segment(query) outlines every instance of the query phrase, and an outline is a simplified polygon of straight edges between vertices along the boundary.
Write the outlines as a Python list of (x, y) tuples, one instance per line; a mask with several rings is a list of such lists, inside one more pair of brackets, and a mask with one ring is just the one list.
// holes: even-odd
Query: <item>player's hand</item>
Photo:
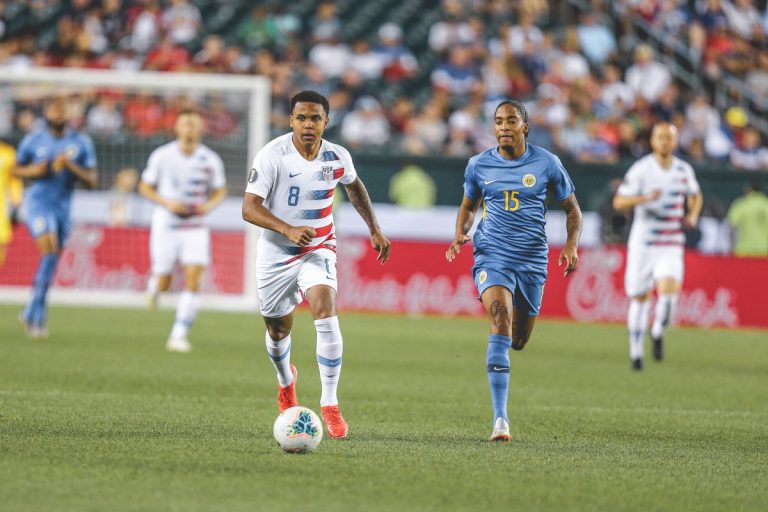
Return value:
[(390, 241), (380, 232), (375, 232), (371, 237), (371, 244), (374, 249), (378, 252), (377, 259), (382, 265), (386, 263), (390, 257), (391, 245)]
[(34, 165), (35, 170), (32, 177), (42, 177), (46, 175), (48, 171), (49, 165), (49, 161), (42, 161)]
[(301, 247), (305, 247), (310, 244), (316, 233), (314, 228), (307, 226), (292, 226), (286, 231), (285, 235), (290, 241)]
[(470, 241), (470, 236), (463, 234), (455, 239), (449, 247), (445, 254), (446, 260), (450, 262), (454, 261), (456, 255), (460, 253), (460, 248), (465, 244)]
[(566, 267), (564, 273), (564, 277), (568, 277), (577, 268), (579, 260), (577, 249), (575, 245), (566, 243), (559, 256), (558, 265), (562, 266), (565, 261)]
[(66, 166), (69, 161), (65, 153), (60, 153), (62, 154), (57, 155), (52, 164), (52, 168), (54, 172), (58, 173), (64, 170)]
[(195, 214), (194, 209), (187, 204), (181, 201), (177, 200), (169, 200), (165, 202), (165, 207), (170, 211), (177, 216), (182, 218), (186, 218), (190, 217)]

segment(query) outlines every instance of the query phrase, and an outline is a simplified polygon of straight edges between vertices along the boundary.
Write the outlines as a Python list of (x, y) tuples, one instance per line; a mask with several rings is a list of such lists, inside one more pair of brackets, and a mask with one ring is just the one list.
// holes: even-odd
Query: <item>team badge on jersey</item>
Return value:
[(68, 145), (65, 150), (65, 154), (68, 159), (73, 159), (77, 156), (78, 152), (78, 150), (77, 146), (73, 145)]
[(248, 176), (248, 182), (251, 183), (255, 182), (258, 174), (256, 169), (255, 168), (251, 168), (251, 169)]
[(536, 183), (536, 177), (532, 174), (528, 173), (530, 174), (525, 174), (522, 179), (522, 182), (524, 186), (529, 188), (534, 186)]
[(324, 181), (328, 183), (332, 183), (334, 178), (334, 173), (333, 166), (322, 166), (322, 174)]
[(478, 281), (481, 285), (482, 284), (487, 280), (488, 275), (486, 271), (485, 270), (481, 270), (478, 275)]

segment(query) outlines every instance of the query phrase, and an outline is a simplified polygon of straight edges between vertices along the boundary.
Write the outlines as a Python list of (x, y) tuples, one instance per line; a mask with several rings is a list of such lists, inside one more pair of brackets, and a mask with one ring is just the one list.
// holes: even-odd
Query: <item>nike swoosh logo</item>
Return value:
[(494, 365), (493, 370), (498, 372), (499, 371), (509, 370), (509, 367), (499, 367), (495, 366)]
[(495, 180), (489, 180), (491, 181), (487, 180), (485, 181), (485, 185), (488, 185), (497, 181), (498, 181), (497, 179)]
[(294, 173), (289, 173), (289, 177), (292, 178), (297, 176), (301, 174), (302, 173), (298, 173), (292, 174)]

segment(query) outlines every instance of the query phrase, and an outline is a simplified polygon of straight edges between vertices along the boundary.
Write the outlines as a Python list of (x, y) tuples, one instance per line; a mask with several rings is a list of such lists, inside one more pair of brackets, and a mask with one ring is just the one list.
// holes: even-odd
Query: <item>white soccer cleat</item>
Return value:
[(495, 421), (493, 430), (490, 439), (492, 441), (510, 441), (511, 439), (508, 422), (501, 417), (498, 417)]
[(158, 301), (159, 295), (160, 294), (156, 293), (147, 292), (147, 305), (149, 310), (156, 310), (158, 307)]
[(171, 352), (186, 353), (190, 352), (192, 348), (190, 342), (185, 338), (168, 338), (166, 345), (166, 349)]

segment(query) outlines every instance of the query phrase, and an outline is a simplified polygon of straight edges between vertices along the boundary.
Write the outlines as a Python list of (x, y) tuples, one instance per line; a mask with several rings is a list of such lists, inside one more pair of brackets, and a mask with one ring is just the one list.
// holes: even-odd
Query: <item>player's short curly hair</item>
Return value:
[[(522, 102), (515, 100), (504, 100), (499, 103), (494, 111), (494, 117), (499, 108), (505, 105), (510, 105), (515, 108), (516, 108), (524, 123), (528, 124), (529, 120), (527, 110)], [(525, 135), (527, 137), (529, 129), (526, 129)]]
[(297, 103), (302, 102), (315, 103), (321, 105), (327, 117), (329, 114), (329, 102), (327, 98), (321, 94), (317, 92), (309, 90), (304, 90), (293, 96), (290, 102), (290, 112), (293, 113), (294, 108)]

